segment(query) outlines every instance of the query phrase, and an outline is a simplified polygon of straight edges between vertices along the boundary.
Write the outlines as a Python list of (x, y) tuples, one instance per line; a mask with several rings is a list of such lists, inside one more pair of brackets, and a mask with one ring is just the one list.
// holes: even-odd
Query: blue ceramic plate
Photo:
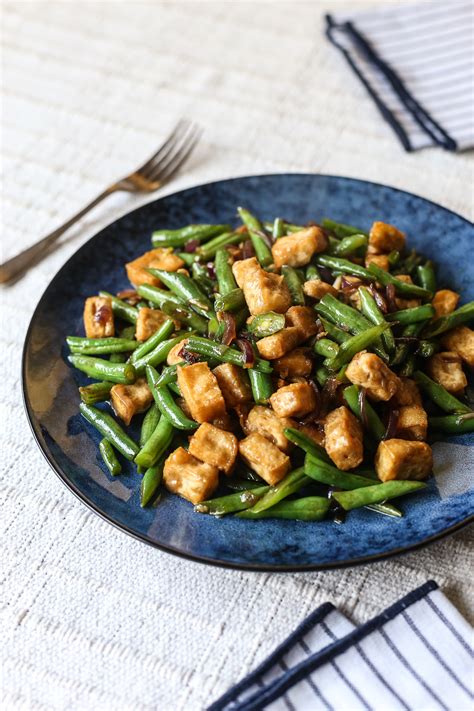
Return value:
[(229, 517), (220, 520), (193, 512), (192, 505), (178, 497), (165, 494), (158, 507), (141, 510), (139, 503), (140, 476), (127, 464), (121, 477), (111, 478), (98, 458), (98, 435), (78, 414), (78, 386), (85, 382), (81, 374), (68, 367), (64, 342), (66, 335), (82, 334), (82, 313), (84, 298), (102, 289), (114, 292), (127, 287), (124, 264), (150, 248), (150, 236), (153, 228), (176, 228), (189, 223), (235, 223), (236, 205), (244, 205), (265, 220), (280, 215), (298, 224), (328, 216), (342, 222), (353, 223), (367, 229), (375, 218), (394, 224), (409, 235), (409, 244), (435, 260), (439, 267), (439, 285), (449, 285), (461, 293), (463, 301), (474, 299), (473, 228), (464, 218), (417, 196), (385, 186), (352, 179), (320, 175), (292, 174), (239, 178), (199, 186), (152, 202), (119, 219), (85, 244), (56, 275), (42, 297), (32, 319), (26, 339), (23, 366), (23, 384), (26, 409), (36, 439), (47, 460), (66, 486), (94, 511), (124, 531), (163, 550), (200, 561), (239, 568), (266, 570), (308, 570), (345, 566), (375, 560), (418, 547), (466, 525), (473, 512), (473, 493), (470, 480), (474, 467), (474, 438), (459, 437), (434, 444), (435, 474), (426, 491), (403, 500), (404, 519), (396, 520), (364, 510), (352, 512), (343, 525), (270, 520), (250, 521)]

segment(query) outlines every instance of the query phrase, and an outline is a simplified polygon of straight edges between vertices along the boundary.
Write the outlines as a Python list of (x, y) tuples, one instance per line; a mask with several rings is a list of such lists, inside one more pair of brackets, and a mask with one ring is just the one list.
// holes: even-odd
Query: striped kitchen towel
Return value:
[(357, 627), (328, 602), (316, 610), (260, 665), (210, 706), (208, 711), (257, 711), (264, 708), (273, 711), (316, 711), (320, 709), (340, 711), (357, 711), (361, 709), (379, 711), (399, 710), (430, 711), (441, 708), (450, 711), (473, 711), (473, 629), (441, 592), (434, 581), (430, 581), (403, 598), (367, 623)]
[(338, 15), (326, 15), (326, 33), (328, 38), (341, 52), (370, 95), (384, 119), (388, 122), (408, 152), (430, 146), (439, 146), (452, 151), (459, 151), (474, 147), (474, 64), (473, 15), (474, 3), (470, 0), (426, 0), (415, 5), (400, 5), (376, 8), (369, 11), (352, 13), (350, 18)]

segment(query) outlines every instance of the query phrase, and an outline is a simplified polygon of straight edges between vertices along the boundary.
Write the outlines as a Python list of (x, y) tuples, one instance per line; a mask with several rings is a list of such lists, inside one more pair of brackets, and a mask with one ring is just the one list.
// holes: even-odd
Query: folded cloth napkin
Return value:
[(474, 77), (473, 0), (452, 0), (445, 2), (431, 0), (414, 5), (400, 5), (378, 8), (365, 12), (351, 13), (351, 18), (332, 15), (326, 15), (326, 33), (329, 40), (339, 49), (370, 95), (384, 118), (391, 126), (407, 151), (437, 145), (449, 150), (463, 150), (474, 146)]
[(260, 709), (275, 711), (315, 711), (322, 709), (341, 711), (364, 709), (378, 711), (404, 710), (430, 711), (441, 709), (453, 711), (473, 711), (473, 629), (441, 592), (434, 581), (430, 581), (403, 598), (367, 623), (357, 627), (328, 602), (316, 610), (260, 665), (210, 706), (208, 711), (256, 711)]

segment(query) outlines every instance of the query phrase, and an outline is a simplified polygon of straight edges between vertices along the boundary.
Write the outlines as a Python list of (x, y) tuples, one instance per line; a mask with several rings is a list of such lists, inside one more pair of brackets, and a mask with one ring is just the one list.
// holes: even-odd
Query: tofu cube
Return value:
[(163, 482), (168, 490), (183, 497), (192, 503), (197, 504), (209, 498), (214, 492), (218, 485), (219, 480), (218, 467), (201, 461), (183, 448), (179, 447), (171, 453), (165, 462), (163, 472)]
[(459, 299), (459, 294), (449, 289), (443, 289), (445, 290), (440, 290), (435, 293), (432, 301), (432, 305), (435, 310), (435, 318), (440, 318), (440, 317), (451, 313), (456, 309)]
[(369, 252), (366, 256), (365, 263), (367, 269), (372, 263), (382, 269), (386, 271), (390, 271), (390, 264), (387, 255), (383, 254), (375, 254), (377, 253), (369, 254)]
[(172, 272), (176, 271), (184, 266), (184, 261), (173, 252), (172, 248), (157, 248), (149, 251), (131, 262), (125, 264), (128, 279), (133, 285), (148, 284), (159, 287), (161, 283), (159, 279), (148, 272), (147, 268), (154, 268)]
[(449, 392), (455, 394), (462, 394), (467, 384), (467, 379), (462, 367), (462, 361), (460, 355), (452, 351), (447, 351), (436, 354), (429, 359), (427, 365), (427, 372), (434, 380), (445, 388)]
[(399, 410), (399, 414), (397, 424), (397, 436), (404, 439), (424, 441), (427, 437), (428, 421), (426, 412), (420, 404), (402, 406)]
[(187, 345), (188, 339), (184, 339), (173, 346), (170, 350), (168, 354), (166, 359), (167, 365), (175, 365), (179, 363), (184, 363), (184, 358), (180, 354), (181, 350)]
[(238, 441), (236, 436), (232, 433), (219, 428), (211, 424), (203, 422), (189, 441), (189, 452), (197, 458), (229, 474), (235, 463), (238, 452)]
[(272, 311), (279, 313), (285, 313), (291, 306), (291, 295), (283, 277), (266, 271), (262, 269), (255, 258), (234, 262), (232, 269), (238, 285), (243, 289), (245, 299), (251, 315), (255, 315)]
[(217, 381), (216, 377), (211, 371), (206, 362), (199, 362), (185, 367), (178, 366), (177, 371), (177, 379), (178, 385), (190, 411), (194, 420), (200, 423), (205, 422), (209, 422), (224, 415), (226, 412), (225, 402)]
[(286, 474), (289, 471), (291, 464), (289, 457), (280, 451), (276, 445), (271, 442), (262, 435), (258, 433), (252, 433), (239, 443), (239, 451), (241, 456), (251, 469), (252, 469), (270, 485), (278, 483)]
[(318, 445), (325, 448), (325, 441), (324, 426), (320, 424), (319, 425), (313, 423), (305, 425), (299, 425), (298, 429), (309, 438)]
[(305, 295), (319, 301), (327, 294), (330, 294), (336, 297), (338, 292), (335, 287), (321, 280), (315, 279), (307, 281), (303, 284), (303, 291)]
[(153, 401), (153, 396), (149, 388), (145, 378), (141, 378), (131, 385), (115, 384), (110, 391), (110, 397), (113, 408), (115, 412), (126, 425), (129, 425), (132, 418), (135, 414), (145, 411), (150, 406)]
[(230, 363), (222, 363), (213, 370), (227, 407), (233, 408), (243, 403), (251, 401), (252, 395), (250, 384), (247, 375), (242, 368)]
[(280, 358), (293, 349), (298, 345), (302, 338), (300, 330), (295, 327), (287, 327), (276, 333), (261, 339), (256, 343), (260, 356), (269, 360)]
[(328, 454), (337, 467), (344, 471), (352, 469), (358, 466), (363, 460), (363, 434), (361, 425), (357, 418), (344, 406), (342, 406), (328, 413), (326, 417), (324, 426), (325, 442), (325, 447)]
[(314, 254), (324, 251), (327, 247), (328, 241), (326, 236), (322, 229), (316, 226), (312, 226), (305, 229), (287, 236), (277, 239), (272, 247), (272, 253), (275, 266), (279, 268), (284, 265), (288, 265), (294, 267), (300, 267), (308, 264)]
[(286, 312), (286, 324), (299, 329), (303, 341), (319, 332), (319, 328), (317, 322), (317, 316), (313, 308), (302, 306), (293, 306)]
[(400, 386), (400, 380), (376, 354), (365, 352), (359, 352), (351, 361), (346, 370), (346, 376), (352, 383), (366, 388), (368, 397), (376, 401), (388, 401), (397, 391)]
[(388, 253), (394, 250), (402, 250), (405, 246), (406, 239), (405, 234), (392, 225), (378, 221), (373, 223), (369, 235), (369, 245), (372, 249), (374, 253)]
[(394, 396), (394, 401), (398, 406), (421, 405), (422, 403), (420, 392), (416, 383), (411, 379), (404, 377), (400, 377), (399, 380), (400, 381), (396, 392)]
[(289, 379), (301, 377), (306, 378), (311, 374), (313, 363), (309, 350), (305, 348), (296, 348), (280, 358), (275, 360), (272, 364), (275, 372), (283, 379)]
[(111, 298), (107, 297), (94, 296), (86, 299), (84, 306), (83, 318), (86, 338), (100, 338), (114, 336), (115, 332)]
[(139, 341), (144, 341), (151, 337), (169, 318), (168, 316), (159, 310), (146, 307), (143, 307), (139, 309), (136, 325), (135, 339)]
[(288, 453), (292, 448), (292, 444), (286, 437), (284, 433), (284, 429), (290, 427), (295, 427), (296, 423), (289, 418), (285, 417), (281, 418), (270, 408), (258, 405), (252, 408), (248, 414), (245, 426), (245, 431), (247, 434), (252, 433), (259, 433), (275, 444), (283, 452)]
[(424, 442), (410, 441), (399, 439), (391, 439), (380, 442), (375, 459), (375, 466), (378, 477), (382, 481), (413, 479), (418, 480), (427, 478), (432, 471), (433, 459), (431, 447)]
[(474, 331), (465, 326), (461, 326), (447, 332), (443, 337), (442, 342), (443, 346), (449, 351), (453, 351), (459, 355), (464, 362), (472, 368), (474, 368)]
[(278, 417), (294, 417), (299, 418), (304, 416), (315, 410), (317, 403), (315, 391), (311, 385), (307, 382), (298, 382), (279, 388), (270, 398), (271, 405)]
[(256, 274), (260, 272), (261, 267), (255, 256), (247, 259), (235, 261), (232, 266), (232, 271), (238, 286), (243, 289), (245, 280), (251, 278)]

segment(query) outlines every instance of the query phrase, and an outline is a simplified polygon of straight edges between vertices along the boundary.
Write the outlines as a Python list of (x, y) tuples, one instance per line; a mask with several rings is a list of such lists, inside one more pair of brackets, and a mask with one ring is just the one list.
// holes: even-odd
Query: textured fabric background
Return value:
[[(104, 2), (11, 2), (2, 4), (3, 154), (4, 192), (2, 223), (2, 260), (58, 225), (106, 185), (149, 155), (179, 116), (187, 115), (203, 125), (206, 134), (184, 173), (165, 189), (170, 191), (218, 178), (264, 172), (309, 171), (355, 176), (394, 185), (421, 194), (472, 219), (472, 154), (451, 155), (435, 149), (406, 156), (341, 58), (321, 35), (324, 10), (345, 11), (349, 6), (338, 2)], [(417, 553), (369, 566), (327, 573), (274, 575), (215, 569), (162, 554), (113, 529), (80, 504), (51, 472), (32, 440), (21, 403), (20, 362), (22, 343), (34, 307), (53, 274), (86, 239), (110, 221), (141, 203), (139, 198), (113, 196), (72, 232), (69, 241), (15, 286), (1, 290), (1, 340), (3, 375), (1, 382), (1, 599), (2, 625), (0, 705), (3, 709), (201, 709), (251, 668), (314, 607), (329, 599), (356, 621), (364, 620), (431, 576), (472, 622), (474, 601), (468, 577), (472, 566), (472, 532), (467, 530)], [(349, 7), (369, 7), (371, 2), (352, 2)]]

